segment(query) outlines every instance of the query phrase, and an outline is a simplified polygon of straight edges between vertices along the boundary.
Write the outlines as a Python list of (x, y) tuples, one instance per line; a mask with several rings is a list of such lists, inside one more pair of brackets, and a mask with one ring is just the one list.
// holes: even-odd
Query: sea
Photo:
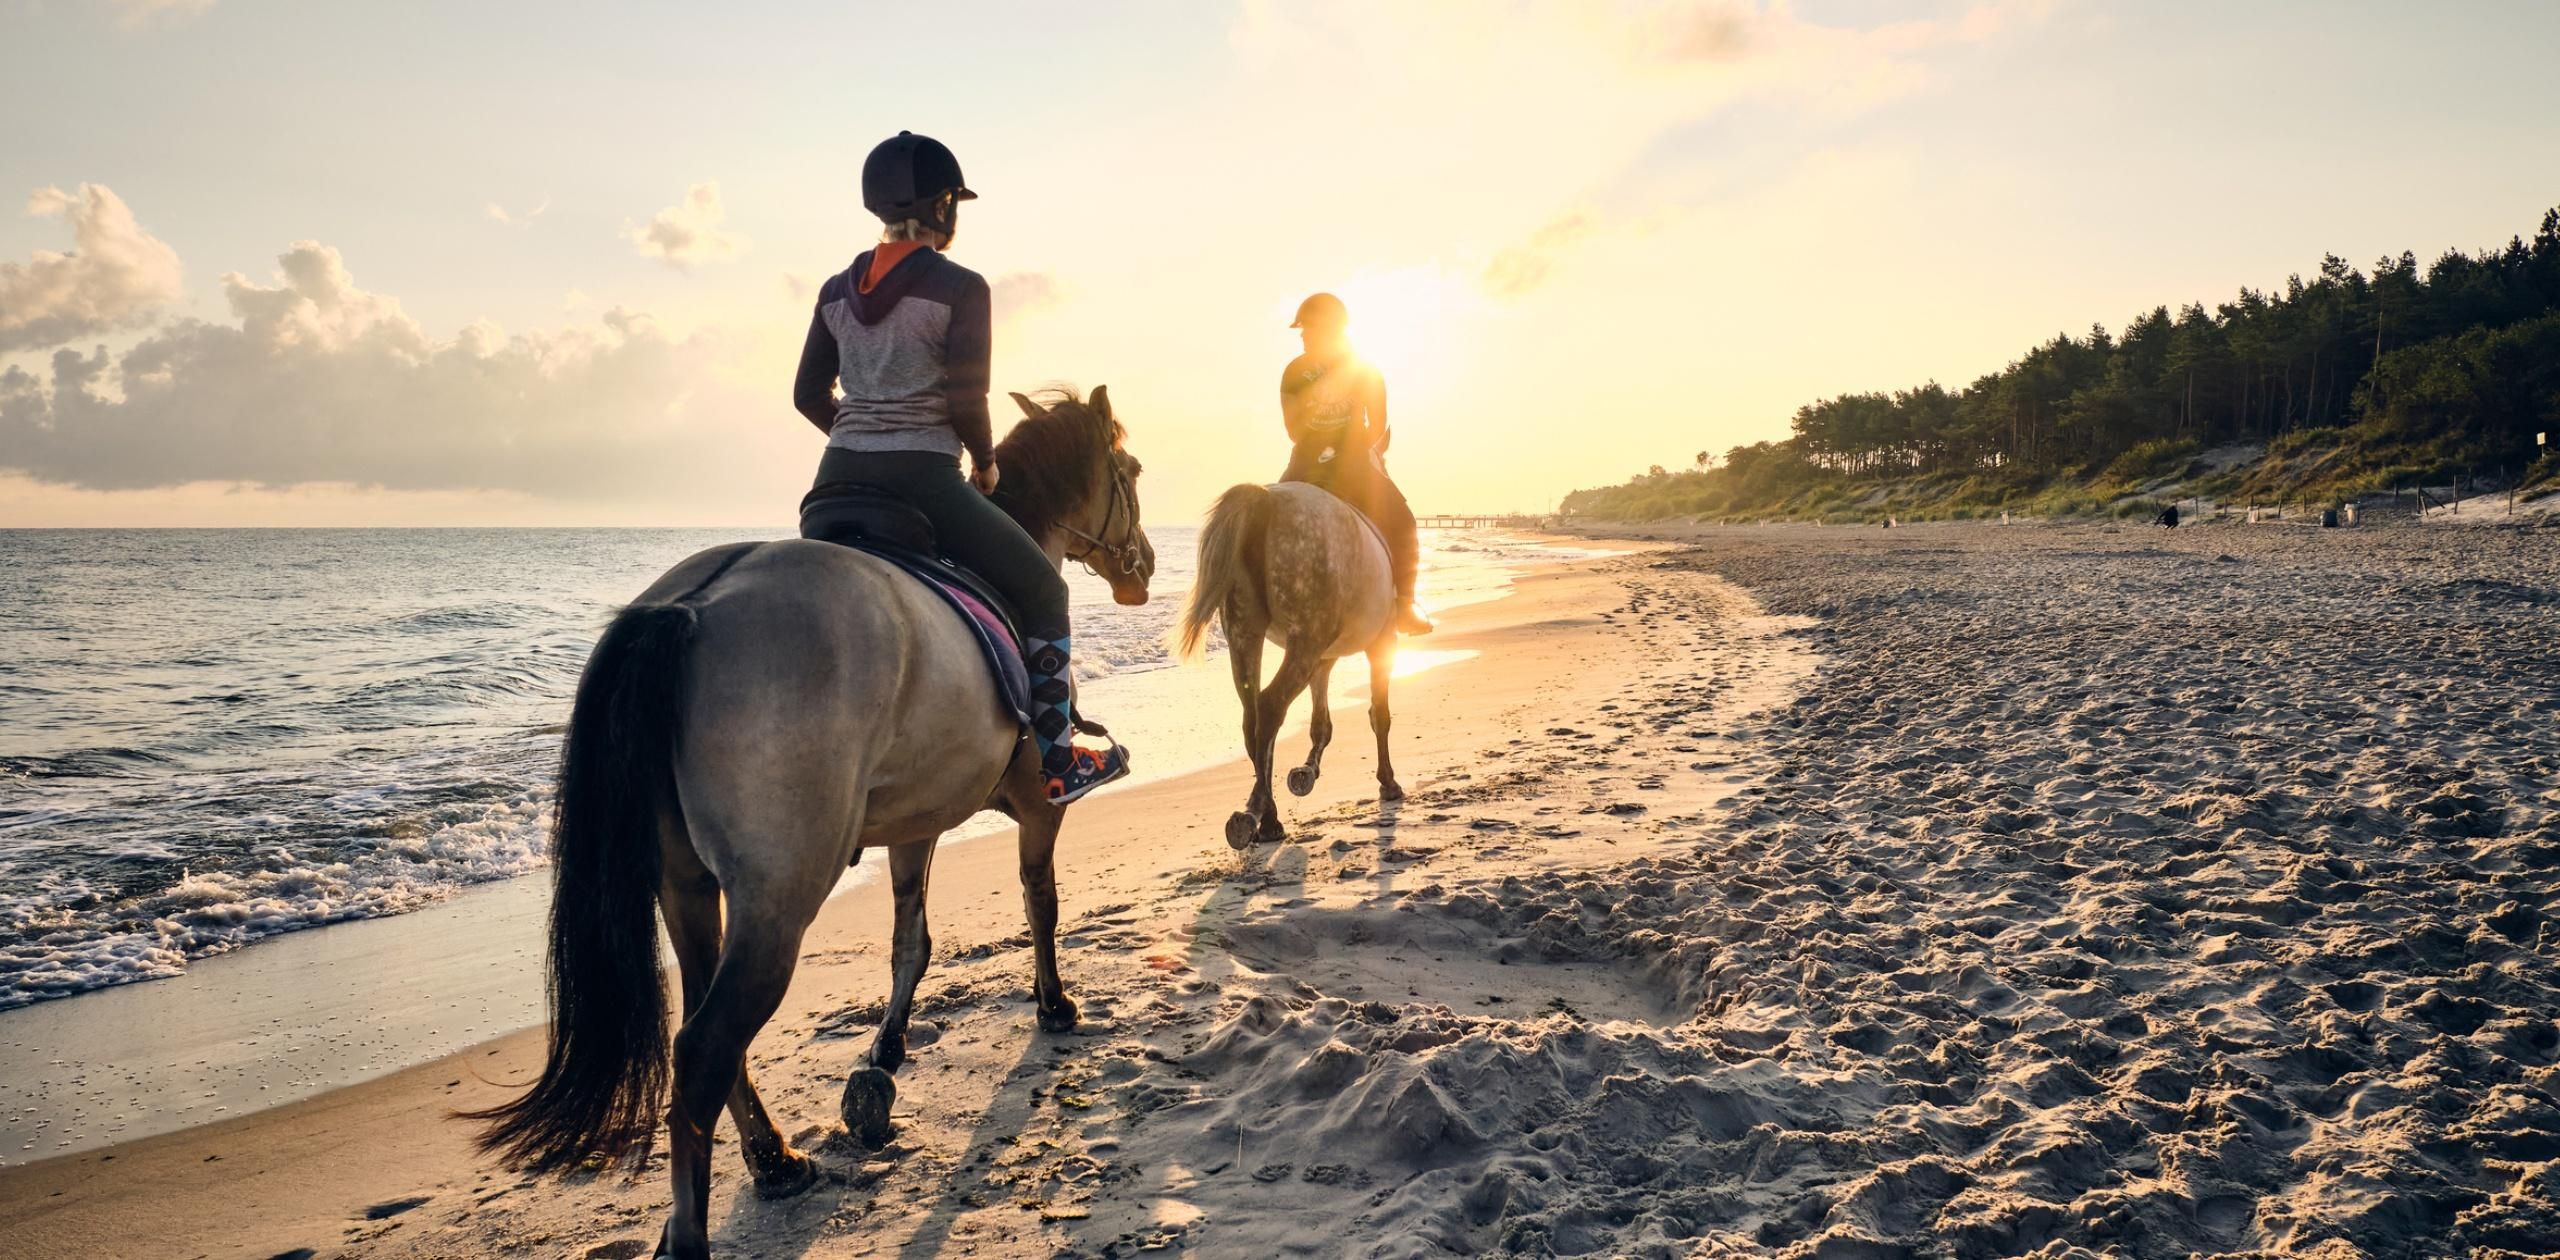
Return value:
[[(324, 924), (402, 914), (542, 869), (562, 724), (584, 659), (606, 618), (674, 562), (704, 547), (765, 534), (717, 529), (0, 530), (0, 1027), (14, 1008), (184, 972), (197, 961)], [(1193, 577), (1196, 528), (1150, 529), (1159, 564), (1149, 605), (1117, 606), (1103, 583), (1070, 566), (1080, 681), (1089, 710), (1104, 711), (1123, 681), (1171, 666), (1163, 638)], [(1426, 534), (1426, 597), (1443, 608), (1500, 594), (1519, 560), (1549, 548), (1518, 537), (1453, 531)]]

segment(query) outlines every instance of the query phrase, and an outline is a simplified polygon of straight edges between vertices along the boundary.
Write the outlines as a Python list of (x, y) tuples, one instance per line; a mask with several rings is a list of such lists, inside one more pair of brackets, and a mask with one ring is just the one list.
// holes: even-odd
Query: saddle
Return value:
[[(1340, 452), (1327, 446), (1319, 457), (1312, 462), (1314, 466), (1299, 481), (1322, 490), (1352, 509), (1353, 514), (1382, 549), (1391, 557), (1394, 553), (1382, 530), (1371, 517), (1368, 507), (1357, 493), (1347, 492), (1342, 485), (1338, 463)], [(1296, 471), (1300, 461), (1293, 458), (1292, 471)], [(1285, 472), (1281, 483), (1292, 480)]]
[(1005, 600), (984, 580), (940, 553), (936, 531), (921, 511), (888, 493), (862, 484), (832, 483), (816, 487), (803, 499), (800, 512), (801, 537), (846, 546), (881, 559), (918, 580), (941, 597), (971, 629), (992, 674), (1001, 704), (1022, 730), (1029, 730), (1031, 705), (1030, 686), (1015, 617)]

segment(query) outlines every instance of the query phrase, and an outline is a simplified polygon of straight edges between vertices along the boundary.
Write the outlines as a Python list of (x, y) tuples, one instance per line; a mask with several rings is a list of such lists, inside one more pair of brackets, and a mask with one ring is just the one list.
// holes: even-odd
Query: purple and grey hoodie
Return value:
[(873, 254), (867, 251), (821, 288), (794, 387), (795, 408), (829, 435), (828, 445), (859, 451), (967, 452), (980, 467), (993, 461), (988, 404), (991, 322), (989, 285), (981, 276), (928, 247), (908, 253), (866, 290)]

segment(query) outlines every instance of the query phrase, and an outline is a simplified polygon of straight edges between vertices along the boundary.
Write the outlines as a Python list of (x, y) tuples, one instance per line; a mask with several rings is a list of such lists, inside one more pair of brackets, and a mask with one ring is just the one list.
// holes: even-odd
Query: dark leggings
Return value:
[(1328, 444), (1320, 439), (1298, 443), (1281, 481), (1319, 485), (1363, 513), (1379, 530), (1389, 549), (1398, 596), (1409, 603), (1414, 595), (1418, 565), (1418, 529), (1407, 500), (1379, 465), (1373, 464), (1365, 454), (1338, 451), (1332, 460), (1320, 460)]
[(958, 457), (931, 452), (866, 452), (830, 447), (822, 455), (815, 484), (855, 483), (886, 492), (917, 508), (933, 523), (943, 553), (982, 577), (1011, 603), (1026, 639), (1065, 640), (1070, 630), (1068, 591), (1064, 578), (1022, 528), (961, 475)]

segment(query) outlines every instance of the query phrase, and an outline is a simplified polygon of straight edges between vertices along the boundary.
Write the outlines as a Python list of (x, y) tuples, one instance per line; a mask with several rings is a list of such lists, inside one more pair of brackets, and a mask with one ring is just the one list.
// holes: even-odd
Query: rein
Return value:
[[(1139, 544), (1134, 541), (1116, 547), (1105, 541), (1122, 510), (1124, 502), (1134, 500), (1134, 494), (1127, 485), (1126, 476), (1115, 459), (1112, 463), (1111, 491), (1100, 537), (1085, 532), (1060, 520), (1056, 527), (1086, 545), (1082, 551), (1069, 553), (1068, 557), (1082, 564), (1093, 574), (1107, 579), (1114, 575), (1105, 572), (1104, 565), (1111, 566), (1119, 576), (1132, 576), (1138, 572), (1143, 556)], [(1134, 506), (1131, 511), (1134, 524)]]

